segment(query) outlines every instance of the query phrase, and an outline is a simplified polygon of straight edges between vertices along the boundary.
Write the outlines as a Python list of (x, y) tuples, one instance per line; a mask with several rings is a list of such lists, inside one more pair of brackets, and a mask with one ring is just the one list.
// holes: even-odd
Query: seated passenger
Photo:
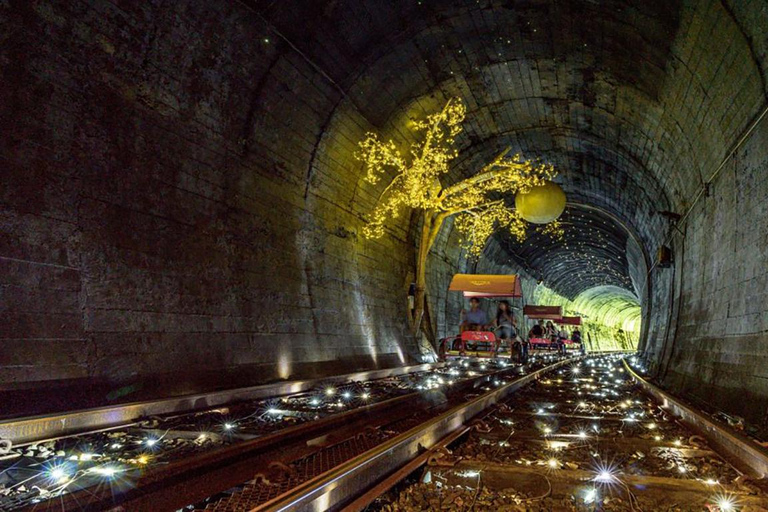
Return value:
[(517, 336), (516, 327), (516, 320), (512, 313), (511, 308), (508, 301), (503, 300), (499, 302), (496, 316), (492, 324), (499, 333), (499, 338), (502, 340), (510, 340)]
[(566, 344), (565, 342), (568, 338), (568, 334), (564, 327), (558, 331), (557, 336), (557, 342), (558, 350), (562, 355), (566, 355)]
[(581, 334), (579, 328), (577, 328), (579, 327), (575, 328), (573, 332), (572, 331), (571, 340), (575, 343), (581, 343)]
[(557, 330), (555, 326), (552, 321), (547, 321), (546, 325), (545, 332), (546, 337), (550, 340), (551, 344), (556, 342), (557, 334)]
[(481, 330), (485, 329), (487, 324), (487, 316), (485, 312), (479, 308), (480, 302), (478, 298), (474, 297), (470, 299), (470, 311), (462, 310), (462, 322), (460, 328), (461, 332)]
[(516, 324), (516, 319), (512, 313), (511, 307), (508, 301), (503, 300), (499, 302), (496, 315), (492, 323), (498, 335), (497, 345), (496, 349), (504, 343), (508, 347), (517, 335)]
[(544, 332), (543, 321), (540, 320), (539, 322), (535, 324), (529, 332), (528, 337), (531, 338), (541, 338), (544, 336)]

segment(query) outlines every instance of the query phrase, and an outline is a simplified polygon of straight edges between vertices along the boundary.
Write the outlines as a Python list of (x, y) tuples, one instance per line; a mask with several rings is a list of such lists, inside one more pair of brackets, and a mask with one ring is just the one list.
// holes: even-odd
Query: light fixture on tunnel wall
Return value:
[(564, 210), (566, 205), (566, 197), (561, 187), (552, 181), (547, 181), (542, 185), (532, 188), (526, 193), (517, 193), (515, 197), (515, 206), (522, 218), (529, 222), (536, 224), (547, 224), (554, 221), (560, 217)]
[(657, 259), (656, 263), (658, 267), (663, 268), (670, 268), (673, 262), (672, 251), (670, 247), (663, 245), (658, 248), (657, 254)]

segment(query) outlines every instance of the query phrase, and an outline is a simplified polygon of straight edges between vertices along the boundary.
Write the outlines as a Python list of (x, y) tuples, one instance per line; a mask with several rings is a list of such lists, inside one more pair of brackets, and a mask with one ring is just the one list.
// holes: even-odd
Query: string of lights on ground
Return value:
[(55, 498), (81, 490), (107, 486), (115, 493), (132, 487), (146, 471), (187, 457), (276, 432), (287, 427), (313, 421), (324, 417), (420, 391), (450, 386), (509, 368), (507, 361), (475, 361), (465, 359), (454, 361), (441, 368), (384, 379), (340, 385), (321, 385), (311, 391), (274, 399), (242, 402), (199, 412), (147, 418), (129, 427), (18, 446), (0, 446), (0, 511), (10, 511), (50, 500), (51, 510), (55, 510)]
[(369, 509), (387, 512), (440, 510), (459, 511), (629, 511), (636, 512), (674, 511), (743, 512), (768, 510), (768, 500), (759, 482), (748, 479), (723, 459), (701, 438), (680, 425), (634, 384), (625, 371), (618, 356), (588, 358), (520, 390), (481, 423), (465, 438), (377, 500)]

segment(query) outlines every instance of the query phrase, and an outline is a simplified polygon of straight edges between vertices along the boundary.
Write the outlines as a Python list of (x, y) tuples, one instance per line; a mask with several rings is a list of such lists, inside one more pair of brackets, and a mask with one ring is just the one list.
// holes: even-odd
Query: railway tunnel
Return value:
[[(447, 288), (454, 274), (515, 274), (522, 281), (523, 303), (557, 305), (582, 319), (593, 350), (635, 351), (650, 380), (666, 392), (763, 436), (767, 429), (768, 227), (764, 202), (768, 188), (767, 53), (768, 4), (761, 0), (423, 0), (150, 2), (37, 0), (0, 3), (2, 87), (2, 161), (0, 419), (14, 419), (273, 384), (436, 363), (436, 340), (456, 333), (466, 299)], [(372, 241), (363, 232), (389, 182), (369, 183), (359, 157), (360, 143), (370, 131), (406, 151), (421, 135), (413, 127), (455, 97), (467, 109), (444, 185), (472, 177), (504, 150), (551, 165), (567, 200), (560, 239), (532, 230), (523, 241), (500, 228), (487, 239), (479, 256), (470, 255), (454, 219), (447, 219), (426, 259), (427, 335), (412, 336), (408, 320), (422, 218), (408, 208), (386, 223), (383, 236)], [(496, 199), (512, 206), (515, 194), (501, 194)]]

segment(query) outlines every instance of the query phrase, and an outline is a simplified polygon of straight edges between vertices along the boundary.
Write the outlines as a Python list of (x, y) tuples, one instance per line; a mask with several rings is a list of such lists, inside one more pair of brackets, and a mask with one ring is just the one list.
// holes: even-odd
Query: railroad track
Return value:
[[(370, 468), (367, 489), (357, 490), (366, 483), (355, 481), (352, 464), (265, 507), (240, 510), (331, 510), (383, 512), (431, 510), (474, 511), (700, 511), (719, 512), (768, 510), (768, 487), (763, 480), (768, 458), (764, 447), (700, 413), (644, 380), (623, 361), (615, 357), (591, 358), (555, 371), (545, 369), (509, 386), (517, 391), (474, 414), (468, 413), (475, 421), (455, 421), (450, 428), (440, 430), (435, 423), (423, 425), (398, 441), (407, 443), (406, 437), (423, 439), (431, 433), (438, 438), (429, 449), (401, 458), (401, 465), (390, 464), (390, 470), (374, 470), (378, 452), (371, 452), (353, 463)], [(380, 447), (395, 455), (394, 447)], [(345, 499), (342, 489), (351, 490)]]
[(442, 367), (443, 363), (407, 366), (353, 373), (319, 379), (284, 381), (270, 384), (162, 399), (144, 401), (76, 411), (0, 420), (0, 439), (11, 440), (15, 446), (89, 432), (119, 428), (133, 425), (142, 418), (213, 408), (237, 402), (283, 396), (310, 391), (320, 385), (342, 385), (355, 382), (365, 382), (429, 371)]
[[(371, 432), (387, 432), (384, 436), (375, 439), (368, 450), (357, 453), (348, 453), (346, 458), (309, 478), (301, 478), (293, 482), (290, 473), (273, 481), (257, 478), (233, 490), (226, 496), (211, 500), (203, 506), (194, 507), (198, 510), (214, 511), (309, 510), (323, 511), (337, 509), (351, 500), (355, 495), (366, 492), (376, 480), (394, 472), (437, 444), (441, 439), (455, 434), (465, 424), (522, 387), (540, 378), (542, 374), (572, 363), (580, 358), (568, 358), (527, 372), (510, 381), (468, 396), (463, 390), (456, 390), (455, 398), (414, 416), (402, 423), (395, 422), (379, 425)], [(294, 461), (294, 467), (299, 472), (304, 460)]]
[[(33, 473), (29, 479), (59, 490), (48, 493), (27, 483), (30, 492), (0, 497), (0, 510), (174, 510), (197, 501), (217, 501), (222, 491), (230, 495), (232, 487), (243, 489), (255, 478), (264, 484), (261, 501), (266, 501), (373, 448), (473, 394), (483, 394), (519, 374), (519, 369), (510, 364), (463, 360), (447, 366), (438, 366), (377, 380), (361, 382), (346, 376), (299, 385), (300, 393), (287, 398), (261, 400), (256, 419), (280, 425), (272, 431), (254, 423), (253, 413), (243, 417), (243, 407), (253, 407), (253, 401), (243, 403), (243, 399), (269, 396), (269, 390), (262, 387), (200, 397), (126, 406), (111, 417), (100, 410), (71, 413), (75, 421), (61, 421), (58, 428), (47, 418), (17, 420), (0, 424), (8, 432), (16, 432), (25, 443), (16, 448), (16, 456), (29, 449), (23, 458), (0, 462), (0, 476), (23, 470)], [(218, 407), (157, 417), (136, 418), (137, 411), (178, 411), (185, 403)], [(54, 439), (35, 440), (30, 433), (43, 431), (57, 435)], [(73, 432), (89, 426), (98, 430), (84, 433)], [(52, 453), (69, 442), (70, 451)], [(233, 404), (227, 403), (227, 397), (241, 399)], [(0, 490), (20, 490), (5, 484)], [(23, 469), (15, 460), (28, 462)], [(296, 391), (296, 383), (291, 383), (289, 391)], [(542, 358), (535, 365), (545, 364)]]

